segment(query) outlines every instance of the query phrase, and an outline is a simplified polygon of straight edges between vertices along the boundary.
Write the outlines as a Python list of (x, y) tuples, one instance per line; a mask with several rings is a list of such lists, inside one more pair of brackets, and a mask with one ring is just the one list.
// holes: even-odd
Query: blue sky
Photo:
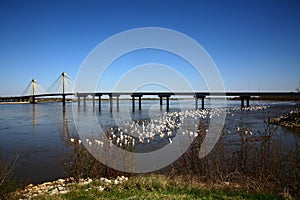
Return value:
[[(294, 91), (300, 80), (300, 1), (249, 1), (245, 0), (235, 1), (221, 1), (155, 0), (131, 1), (127, 0), (93, 1), (48, 1), (44, 0), (10, 1), (0, 0), (0, 96), (21, 94), (33, 77), (46, 88), (64, 71), (75, 79), (80, 66), (86, 57), (98, 44), (114, 34), (130, 29), (142, 27), (162, 27), (172, 29), (186, 34), (202, 45), (217, 65), (222, 77), (227, 91)], [(148, 52), (139, 54), (139, 64), (143, 63), (143, 54), (147, 62), (164, 62), (180, 71), (186, 72), (186, 76), (197, 83), (197, 80), (193, 80), (192, 71), (186, 70), (187, 66), (174, 63), (177, 59), (166, 59), (162, 56), (147, 56)], [(113, 76), (112, 80), (117, 80), (118, 70), (112, 70), (106, 77)], [(205, 88), (203, 80), (199, 80), (199, 88)], [(115, 83), (107, 81), (107, 90)], [(150, 55), (155, 55), (158, 53), (150, 51)]]

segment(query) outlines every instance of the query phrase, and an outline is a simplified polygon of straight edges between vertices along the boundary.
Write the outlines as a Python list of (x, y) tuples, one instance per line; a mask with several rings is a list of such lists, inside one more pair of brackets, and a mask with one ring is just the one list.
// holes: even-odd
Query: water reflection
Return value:
[(32, 125), (35, 126), (36, 124), (36, 105), (34, 104), (32, 104)]

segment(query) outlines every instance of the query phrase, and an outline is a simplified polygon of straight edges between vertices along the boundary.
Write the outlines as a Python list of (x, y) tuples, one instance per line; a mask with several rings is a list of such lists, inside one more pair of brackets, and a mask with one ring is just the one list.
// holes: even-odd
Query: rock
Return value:
[(82, 184), (85, 185), (89, 184), (90, 183), (87, 179), (85, 182), (84, 180)]
[(106, 183), (111, 183), (111, 180), (105, 178), (104, 181)]
[(61, 194), (65, 194), (69, 192), (69, 190), (65, 190), (58, 192)]
[(55, 189), (51, 191), (50, 195), (54, 195), (59, 193), (58, 189), (56, 187)]
[(99, 186), (97, 189), (100, 191), (104, 191), (105, 189), (105, 187)]
[[(51, 195), (60, 194), (65, 194), (69, 192), (70, 192), (68, 186), (74, 185), (76, 184), (81, 185), (85, 185), (89, 184), (93, 182), (93, 179), (90, 178), (86, 179), (79, 179), (79, 183), (76, 183), (74, 178), (70, 177), (70, 178), (63, 179), (59, 179), (51, 182), (47, 182), (37, 185), (30, 184), (25, 187), (24, 190), (18, 191), (19, 194), (23, 196), (21, 197), (25, 199), (30, 199), (37, 196), (47, 194)], [(115, 184), (116, 185), (128, 180), (128, 178), (124, 176), (119, 176), (114, 180), (110, 180), (106, 178), (101, 178), (97, 180), (106, 183), (107, 185), (111, 184)], [(88, 191), (94, 188), (100, 191), (103, 191), (107, 188), (103, 186), (92, 186), (92, 185), (85, 191)]]
[(60, 186), (57, 187), (58, 191), (60, 191), (64, 190), (64, 187)]
[(66, 181), (63, 179), (59, 179), (55, 182), (60, 183), (64, 183)]
[(105, 181), (105, 178), (102, 177), (98, 180), (102, 181)]

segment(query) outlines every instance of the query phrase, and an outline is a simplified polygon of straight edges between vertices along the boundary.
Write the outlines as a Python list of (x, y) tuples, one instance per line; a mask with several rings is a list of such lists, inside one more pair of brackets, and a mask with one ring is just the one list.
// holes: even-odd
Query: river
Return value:
[[(53, 180), (58, 178), (65, 177), (64, 170), (62, 166), (62, 157), (64, 149), (64, 143), (61, 136), (67, 130), (73, 134), (76, 134), (76, 129), (74, 123), (72, 105), (78, 104), (76, 103), (68, 103), (64, 109), (60, 103), (17, 104), (4, 104), (0, 105), (0, 148), (5, 159), (13, 159), (16, 154), (21, 155), (15, 170), (14, 175), (16, 179), (32, 183), (38, 183)], [(290, 111), (297, 107), (300, 108), (299, 103), (289, 102), (250, 101), (251, 106), (260, 105), (269, 107), (263, 110), (243, 111), (239, 110), (240, 105), (240, 101), (229, 100), (226, 105), (232, 109), (227, 115), (225, 122), (225, 128), (226, 132), (234, 132), (235, 128), (242, 122), (252, 126), (253, 131), (263, 130), (265, 125), (264, 119), (268, 117), (276, 117)], [(88, 102), (85, 109), (81, 104), (80, 112), (86, 112), (87, 120), (91, 117), (98, 116), (98, 121), (102, 124), (115, 125), (114, 116), (109, 112), (109, 101), (102, 101), (102, 111), (99, 113), (97, 105), (94, 110), (92, 103)], [(138, 105), (135, 113), (131, 113), (131, 117), (135, 120), (148, 120), (153, 113), (164, 113), (165, 106), (161, 111), (158, 100), (144, 100), (142, 103), (142, 111), (138, 112)], [(298, 131), (275, 126), (278, 133), (284, 142), (288, 147), (293, 146), (295, 142), (299, 143), (299, 133)], [(177, 101), (170, 100), (170, 112), (181, 110), (191, 110), (195, 108), (194, 100), (184, 100), (184, 104), (179, 105)], [(126, 102), (120, 101), (120, 111), (116, 114), (122, 116), (128, 106)], [(208, 101), (207, 107), (211, 106)]]

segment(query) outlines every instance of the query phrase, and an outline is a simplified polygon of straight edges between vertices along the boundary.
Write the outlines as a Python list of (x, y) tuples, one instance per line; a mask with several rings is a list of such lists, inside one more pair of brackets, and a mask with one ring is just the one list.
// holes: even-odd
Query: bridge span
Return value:
[(72, 99), (77, 99), (78, 105), (79, 107), (82, 99), (84, 106), (86, 105), (87, 97), (91, 95), (93, 104), (94, 108), (97, 100), (98, 100), (98, 107), (101, 112), (101, 104), (102, 96), (108, 96), (110, 104), (110, 111), (113, 112), (113, 102), (116, 98), (117, 110), (119, 112), (119, 106), (120, 96), (127, 96), (131, 97), (132, 105), (132, 111), (135, 112), (135, 100), (138, 99), (138, 109), (141, 110), (142, 108), (142, 97), (147, 96), (156, 96), (159, 98), (160, 106), (163, 106), (163, 100), (165, 100), (166, 110), (169, 111), (169, 105), (170, 97), (173, 96), (177, 97), (182, 96), (189, 96), (195, 99), (195, 109), (198, 109), (199, 102), (198, 104), (199, 99), (201, 99), (201, 109), (205, 109), (205, 97), (239, 97), (241, 101), (241, 108), (249, 107), (251, 97), (300, 97), (300, 92), (211, 92), (213, 93), (207, 92), (80, 92), (76, 93), (50, 93), (20, 96), (0, 97), (0, 102), (25, 102), (36, 103), (36, 98), (41, 97), (54, 97), (61, 96), (63, 107), (66, 103), (66, 96), (70, 96), (75, 97)]
[(132, 102), (132, 111), (135, 112), (135, 100), (138, 99), (138, 107), (141, 111), (142, 103), (142, 97), (147, 96), (155, 96), (159, 98), (160, 106), (163, 107), (163, 100), (165, 100), (166, 110), (169, 111), (169, 105), (170, 97), (173, 96), (177, 97), (180, 96), (187, 96), (191, 97), (195, 99), (195, 109), (198, 109), (198, 102), (201, 98), (201, 109), (205, 109), (205, 97), (239, 97), (241, 101), (241, 108), (249, 107), (249, 102), (252, 97), (300, 97), (300, 92), (75, 92), (67, 92), (70, 91), (85, 91), (79, 87), (65, 72), (62, 72), (60, 76), (53, 83), (48, 90), (43, 89), (42, 85), (39, 85), (35, 79), (32, 79), (28, 86), (26, 88), (22, 95), (18, 96), (14, 96), (0, 97), (0, 102), (25, 102), (36, 103), (36, 98), (43, 97), (61, 97), (62, 105), (65, 106), (66, 102), (66, 97), (71, 96), (77, 98), (78, 106), (80, 106), (81, 99), (83, 99), (83, 104), (86, 105), (87, 96), (91, 96), (93, 101), (93, 105), (95, 108), (96, 96), (99, 103), (99, 111), (101, 111), (101, 102), (102, 96), (108, 96), (110, 103), (110, 110), (112, 113), (113, 107), (113, 100), (116, 99), (117, 107), (117, 111), (119, 111), (119, 100), (121, 95), (130, 97)]

